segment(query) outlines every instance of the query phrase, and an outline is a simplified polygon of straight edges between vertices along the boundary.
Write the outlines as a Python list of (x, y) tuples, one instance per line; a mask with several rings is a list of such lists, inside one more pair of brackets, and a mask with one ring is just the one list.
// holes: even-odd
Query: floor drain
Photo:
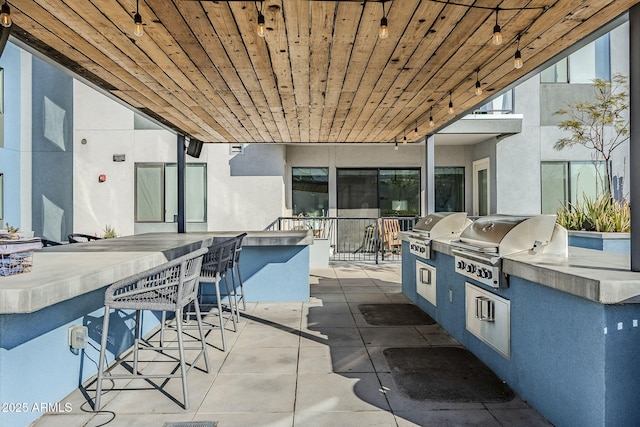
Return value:
[(217, 422), (205, 421), (201, 422), (167, 422), (163, 424), (163, 427), (215, 427), (219, 424)]

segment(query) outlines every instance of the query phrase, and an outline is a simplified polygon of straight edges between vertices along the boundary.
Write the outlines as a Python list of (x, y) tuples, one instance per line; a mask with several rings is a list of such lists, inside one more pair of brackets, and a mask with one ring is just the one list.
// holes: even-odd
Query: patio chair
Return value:
[(42, 238), (41, 239), (41, 240), (43, 247), (48, 247), (62, 245), (62, 243), (55, 241)]
[(69, 243), (80, 243), (92, 241), (96, 240), (100, 240), (102, 238), (95, 236), (86, 234), (78, 233), (73, 233), (68, 235), (68, 239)]
[(400, 231), (399, 219), (392, 219), (378, 218), (378, 228), (383, 250), (395, 253), (400, 251), (402, 243), (398, 234)]
[[(105, 305), (96, 392), (94, 411), (99, 411), (101, 406), (102, 383), (105, 379), (140, 378), (144, 379), (159, 378), (181, 378), (185, 410), (189, 407), (187, 380), (187, 374), (203, 355), (205, 362), (205, 371), (209, 373), (209, 364), (197, 295), (199, 277), (203, 256), (208, 250), (203, 248), (151, 269), (122, 280), (109, 286), (105, 293)], [(200, 336), (198, 347), (185, 347), (181, 322), (176, 321), (178, 347), (165, 346), (162, 341), (159, 346), (154, 346), (151, 342), (141, 339), (141, 310), (161, 311), (164, 316), (167, 311), (174, 312), (177, 319), (182, 319), (183, 308), (193, 302)], [(118, 359), (112, 366), (105, 370), (105, 361), (108, 339), (114, 340), (114, 335), (109, 336), (110, 310), (135, 310), (135, 325), (133, 351), (133, 363), (130, 373), (104, 376), (123, 363), (124, 359)], [(174, 370), (166, 374), (144, 374), (138, 370), (139, 350), (151, 350), (162, 353), (167, 350), (177, 350), (179, 354), (179, 374)], [(185, 350), (200, 350), (188, 368), (185, 358)]]

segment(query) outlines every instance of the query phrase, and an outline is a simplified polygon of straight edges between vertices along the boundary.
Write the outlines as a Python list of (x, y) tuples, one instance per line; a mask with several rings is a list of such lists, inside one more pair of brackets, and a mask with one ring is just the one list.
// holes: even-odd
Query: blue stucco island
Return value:
[[(640, 273), (630, 272), (628, 257), (618, 254), (571, 247), (567, 256), (521, 253), (508, 256), (503, 260), (503, 272), (508, 275), (508, 287), (494, 289), (456, 273), (450, 245), (445, 241), (434, 241), (432, 259), (424, 259), (411, 254), (406, 240), (403, 244), (402, 273), (402, 292), (431, 316), (460, 343), (478, 357), (526, 401), (556, 426), (640, 426), (640, 413), (638, 409), (640, 382)], [(471, 287), (510, 303), (508, 356), (502, 354), (469, 330), (467, 323), (469, 304), (465, 294)], [(417, 291), (416, 262), (436, 267), (436, 304), (430, 302)]]

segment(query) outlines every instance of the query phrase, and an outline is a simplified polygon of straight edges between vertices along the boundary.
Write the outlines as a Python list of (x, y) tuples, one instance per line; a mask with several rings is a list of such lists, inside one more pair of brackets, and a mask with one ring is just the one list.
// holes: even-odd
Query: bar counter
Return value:
[[(154, 233), (123, 237), (115, 239), (105, 239), (84, 243), (68, 244), (44, 248), (35, 252), (33, 266), (31, 272), (0, 277), (0, 314), (19, 313), (31, 313), (41, 309), (95, 290), (142, 271), (152, 268), (170, 260), (202, 247), (209, 247), (214, 240), (233, 237), (240, 232), (209, 232), (207, 233)], [(313, 237), (310, 231), (277, 232), (273, 231), (256, 231), (248, 233), (242, 245), (251, 253), (251, 248), (272, 247), (306, 246), (313, 243)]]
[[(0, 426), (26, 426), (41, 415), (40, 408), (53, 406), (96, 373), (104, 310), (105, 287), (118, 280), (159, 265), (201, 247), (207, 247), (216, 241), (232, 237), (240, 232), (154, 233), (43, 248), (35, 251), (32, 271), (0, 278), (0, 401), (13, 411), (0, 411)], [(272, 232), (259, 231), (248, 233), (243, 242), (240, 264), (246, 301), (309, 301), (309, 245), (314, 244), (311, 231)], [(113, 334), (109, 332), (109, 361), (132, 345), (129, 313), (111, 312), (112, 323), (119, 326)], [(68, 328), (77, 325), (87, 326), (89, 342), (86, 349), (73, 352), (68, 343)], [(159, 313), (144, 311), (143, 316), (143, 335), (159, 325)]]

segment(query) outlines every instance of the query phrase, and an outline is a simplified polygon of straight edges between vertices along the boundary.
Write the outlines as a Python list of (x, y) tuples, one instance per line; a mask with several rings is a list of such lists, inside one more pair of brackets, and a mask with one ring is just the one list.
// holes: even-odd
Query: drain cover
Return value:
[(165, 422), (162, 427), (215, 427), (219, 424), (217, 422), (205, 421), (201, 422)]
[(485, 365), (471, 353), (465, 349), (457, 347), (425, 347), (421, 348), (386, 348), (383, 353), (391, 370), (392, 377), (400, 393), (414, 400), (425, 400), (449, 402), (504, 402), (512, 400), (515, 396), (511, 389), (502, 381)]
[(367, 323), (371, 325), (382, 326), (400, 326), (423, 325), (430, 325), (435, 323), (435, 320), (433, 319), (418, 307), (412, 304), (402, 303), (392, 304), (361, 304), (357, 306), (363, 315)]

